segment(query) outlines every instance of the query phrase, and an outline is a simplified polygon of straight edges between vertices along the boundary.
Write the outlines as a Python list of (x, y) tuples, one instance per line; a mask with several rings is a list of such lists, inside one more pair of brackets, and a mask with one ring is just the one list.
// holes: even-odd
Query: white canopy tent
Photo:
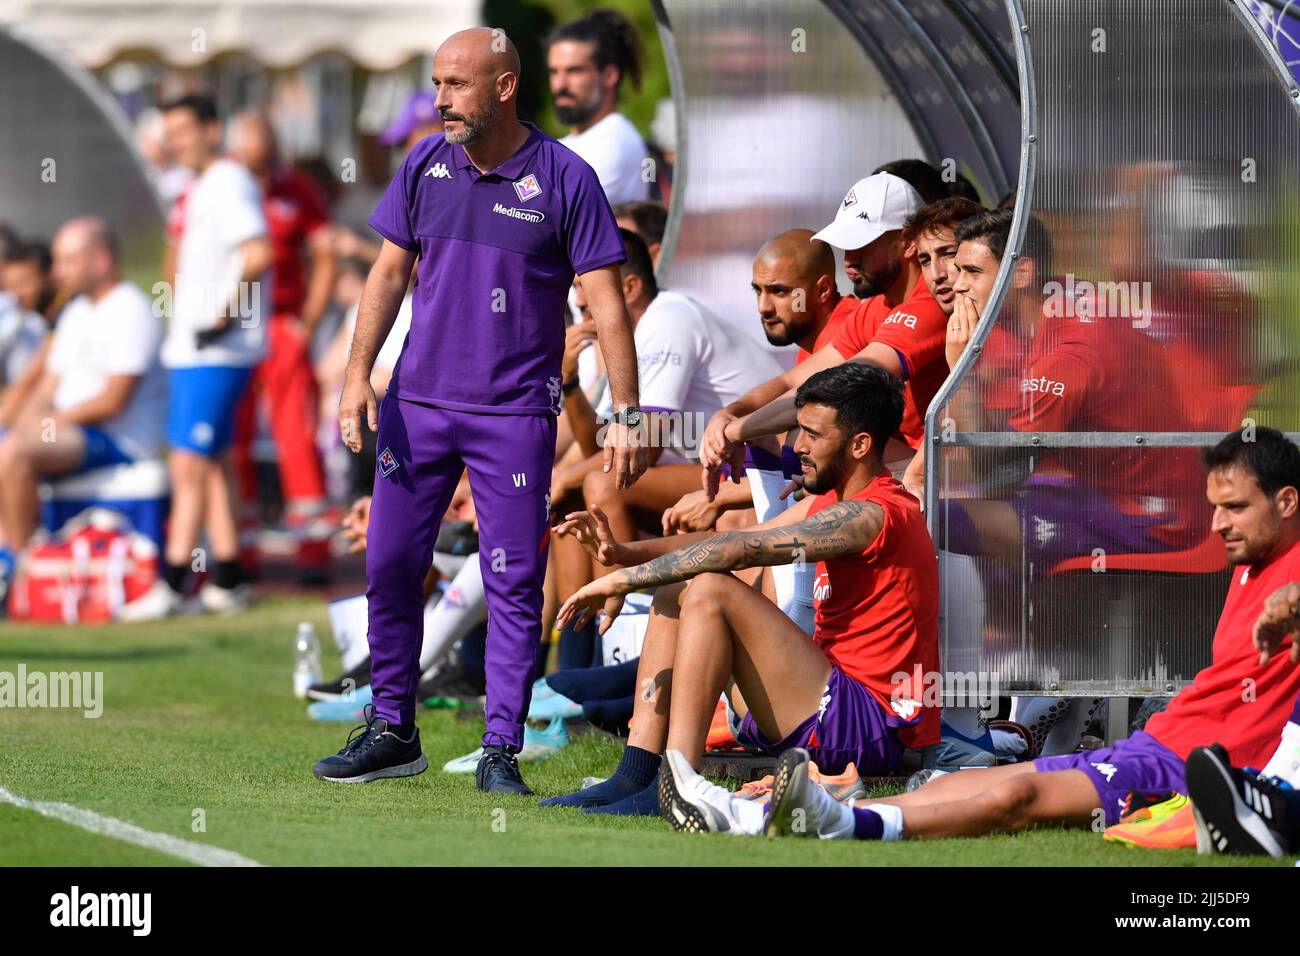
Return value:
[(270, 68), (294, 67), (320, 52), (340, 52), (357, 64), (374, 71), (389, 71), (418, 56), (428, 55), (451, 33), (479, 24), (480, 0), (8, 0), (0, 6), (0, 22), (43, 41), (85, 68), (98, 69), (126, 53), (145, 51), (173, 67), (193, 67), (223, 53), (242, 52)]

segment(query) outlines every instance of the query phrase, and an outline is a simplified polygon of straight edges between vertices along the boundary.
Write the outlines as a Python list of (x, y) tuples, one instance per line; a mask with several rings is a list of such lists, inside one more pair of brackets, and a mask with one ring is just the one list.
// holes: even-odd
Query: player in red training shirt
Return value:
[[(599, 785), (546, 801), (544, 805), (582, 807), (601, 813), (653, 815), (660, 805), (655, 781), (665, 745), (688, 765), (699, 762), (719, 695), (725, 690), (740, 723), (738, 740), (773, 754), (795, 746), (811, 748), (827, 773), (841, 772), (851, 760), (862, 774), (881, 773), (896, 766), (905, 747), (925, 747), (938, 741), (939, 708), (913, 685), (915, 673), (937, 673), (937, 560), (917, 502), (885, 468), (881, 449), (902, 418), (902, 384), (875, 365), (846, 363), (811, 377), (798, 391), (798, 450), (809, 498), (762, 526), (721, 534), (705, 532), (624, 544), (610, 540), (597, 515), (573, 514), (556, 531), (582, 538), (604, 564), (624, 566), (577, 591), (563, 606), (557, 620), (564, 625), (604, 609), (608, 621), (618, 614), (625, 594), (645, 588), (658, 588), (638, 668), (638, 694), (627, 747), (616, 773)], [(804, 561), (817, 562), (816, 623), (812, 640), (772, 602), (728, 572)]]
[[(1044, 303), (1042, 291), (1050, 254), (1042, 227), (1032, 219), (1022, 255), (1016, 265), (1008, 299), (975, 370), (982, 397), (983, 429), (1028, 432), (1101, 432), (1186, 431), (1188, 422), (1162, 346), (1125, 315), (1099, 315), (1083, 301)], [(1003, 485), (1020, 470), (1013, 492), (1001, 498), (987, 491), (974, 498), (942, 502), (951, 551), (964, 554), (990, 554), (1018, 567), (1026, 549), (1044, 571), (1066, 558), (1103, 551), (1109, 554), (1153, 553), (1190, 548), (1208, 534), (1199, 500), (1200, 473), (1193, 450), (1167, 449), (1158, 454), (1137, 446), (1126, 448), (1063, 448), (1035, 453), (1031, 473), (1021, 465), (1000, 470), (997, 481)], [(958, 229), (955, 290), (961, 306), (977, 315), (986, 307), (1010, 233), (1012, 211), (998, 210), (965, 220)], [(952, 404), (948, 411), (965, 431), (971, 423), (959, 420), (971, 410)]]
[[(278, 449), (278, 465), (288, 525), (301, 531), (325, 509), (324, 473), (317, 445), (319, 393), (309, 349), (313, 333), (329, 302), (336, 272), (335, 261), (322, 237), (329, 216), (325, 197), (310, 177), (280, 162), (274, 131), (264, 114), (252, 112), (237, 116), (232, 131), (232, 154), (253, 173), (263, 191), (263, 206), (274, 254), (271, 276), (272, 317), (267, 330), (267, 355), (255, 369), (250, 388), (241, 402), (236, 427), (235, 462), (246, 507), (256, 500), (256, 482), (250, 446), (254, 436), (259, 405), (265, 414)], [(302, 539), (297, 559), (305, 572), (323, 573), (329, 562), (327, 540)]]
[(734, 476), (738, 476), (743, 443), (785, 431), (794, 425), (793, 390), (814, 373), (852, 359), (876, 365), (908, 383), (902, 428), (884, 450), (886, 463), (900, 471), (922, 438), (924, 411), (947, 370), (940, 370), (936, 382), (935, 369), (944, 365), (945, 313), (930, 292), (916, 259), (915, 244), (903, 238), (904, 224), (923, 204), (909, 183), (883, 172), (858, 181), (845, 196), (834, 220), (814, 237), (845, 251), (845, 274), (853, 281), (855, 294), (861, 300), (853, 313), (843, 320), (834, 339), (793, 369), (751, 390), (711, 418), (700, 444), (705, 487), (713, 497), (724, 464), (732, 462)]
[[(1089, 828), (1103, 813), (1108, 824), (1116, 823), (1129, 790), (1186, 792), (1185, 762), (1195, 747), (1217, 740), (1233, 763), (1262, 766), (1274, 751), (1300, 691), (1300, 669), (1292, 659), (1290, 636), (1268, 642), (1272, 655), (1261, 655), (1255, 628), (1272, 596), (1300, 582), (1300, 450), (1277, 431), (1258, 427), (1252, 436), (1231, 433), (1205, 455), (1213, 530), (1222, 537), (1235, 575), (1213, 638), (1213, 662), (1140, 731), (1105, 748), (976, 771), (948, 774), (904, 795), (843, 805), (808, 779), (808, 752), (794, 749), (781, 756), (769, 807), (759, 827), (740, 832), (801, 833), (827, 838), (887, 839), (963, 836), (1016, 831), (1044, 823)], [(734, 796), (687, 771), (673, 784), (687, 793), (713, 817), (753, 821), (752, 811), (736, 811)], [(669, 753), (669, 767), (680, 766)]]

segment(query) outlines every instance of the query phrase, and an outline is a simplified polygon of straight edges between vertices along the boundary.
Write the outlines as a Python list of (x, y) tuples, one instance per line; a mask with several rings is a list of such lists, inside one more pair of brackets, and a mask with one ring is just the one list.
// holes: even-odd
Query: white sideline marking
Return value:
[(96, 833), (183, 859), (202, 866), (240, 867), (259, 867), (264, 865), (231, 851), (148, 830), (115, 818), (106, 816), (65, 803), (33, 800), (21, 797), (0, 786), (0, 803), (7, 803)]

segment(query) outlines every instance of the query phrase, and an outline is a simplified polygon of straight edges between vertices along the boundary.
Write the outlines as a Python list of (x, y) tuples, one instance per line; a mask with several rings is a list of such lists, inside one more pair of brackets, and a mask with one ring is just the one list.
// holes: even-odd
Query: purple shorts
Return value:
[[(1069, 558), (1091, 554), (1097, 547), (1110, 554), (1153, 554), (1175, 549), (1150, 535), (1149, 531), (1161, 523), (1158, 517), (1126, 514), (1118, 510), (1104, 494), (1092, 488), (1075, 486), (1058, 480), (1029, 481), (1006, 501), (1018, 514), (1028, 552), (1049, 567)], [(962, 554), (982, 554), (986, 549), (960, 500), (943, 501), (943, 515), (949, 529), (949, 550)]]
[(904, 751), (895, 728), (887, 723), (887, 714), (864, 685), (845, 674), (837, 667), (833, 667), (822, 697), (822, 705), (819, 711), (810, 715), (789, 735), (775, 743), (768, 741), (749, 712), (745, 714), (736, 736), (739, 743), (775, 755), (796, 747), (806, 749), (822, 773), (832, 774), (841, 773), (851, 761), (862, 776), (886, 774), (897, 765)]
[(1142, 730), (1118, 741), (1113, 746), (1068, 755), (1040, 758), (1033, 762), (1038, 773), (1077, 769), (1087, 774), (1098, 794), (1109, 826), (1119, 821), (1126, 795), (1133, 790), (1153, 792), (1166, 791), (1186, 792), (1184, 761), (1153, 737)]

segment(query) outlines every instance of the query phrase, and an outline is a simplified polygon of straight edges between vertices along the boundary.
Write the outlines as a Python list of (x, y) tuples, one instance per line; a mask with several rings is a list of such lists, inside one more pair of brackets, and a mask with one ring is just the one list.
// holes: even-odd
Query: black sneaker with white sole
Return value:
[(380, 779), (413, 776), (427, 770), (428, 762), (421, 749), (418, 727), (414, 728), (410, 739), (402, 739), (389, 729), (387, 721), (375, 718), (372, 704), (367, 706), (365, 710), (367, 723), (353, 729), (345, 746), (338, 754), (327, 757), (315, 764), (312, 771), (316, 778), (330, 782), (349, 783), (362, 783)]
[(1188, 755), (1185, 777), (1196, 823), (1198, 851), (1204, 854), (1268, 855), (1276, 859), (1285, 855), (1287, 848), (1286, 801), (1278, 784), (1270, 778), (1257, 776), (1232, 767), (1227, 751), (1218, 743), (1209, 747), (1197, 748)]
[(483, 748), (483, 753), (476, 768), (476, 785), (478, 790), (485, 793), (526, 796), (532, 796), (533, 792), (522, 779), (516, 756), (500, 746), (488, 746)]
[(313, 685), (307, 689), (306, 694), (308, 699), (325, 701), (339, 699), (349, 691), (355, 691), (371, 683), (370, 658), (368, 654), (360, 663), (339, 677), (331, 681)]

